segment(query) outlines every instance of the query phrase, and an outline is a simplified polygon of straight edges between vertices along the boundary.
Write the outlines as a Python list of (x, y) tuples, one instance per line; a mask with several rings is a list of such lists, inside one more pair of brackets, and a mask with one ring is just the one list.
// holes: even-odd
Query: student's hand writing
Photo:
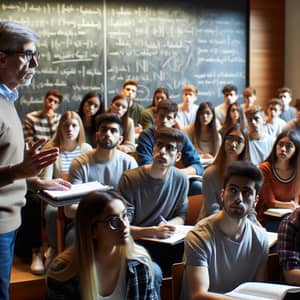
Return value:
[(176, 227), (174, 225), (168, 224), (162, 222), (157, 226), (156, 226), (155, 230), (155, 234), (157, 238), (167, 238), (174, 234)]
[(24, 178), (34, 177), (38, 175), (42, 169), (55, 162), (58, 156), (59, 152), (58, 148), (54, 147), (46, 150), (39, 151), (40, 146), (45, 143), (45, 139), (41, 139), (35, 143), (31, 144), (25, 144), (24, 159), (21, 163), (11, 167), (11, 176), (13, 180)]

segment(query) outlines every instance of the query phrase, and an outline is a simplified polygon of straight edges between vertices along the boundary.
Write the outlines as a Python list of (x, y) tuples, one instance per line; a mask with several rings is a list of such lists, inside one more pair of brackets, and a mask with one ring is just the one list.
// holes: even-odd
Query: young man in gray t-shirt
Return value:
[(258, 193), (263, 182), (263, 178), (262, 174), (258, 168), (250, 162), (236, 161), (229, 166), (224, 179), (224, 186), (221, 192), (221, 199), (223, 203), (223, 210), (214, 215), (204, 219), (197, 224), (193, 230), (189, 232), (185, 240), (184, 259), (186, 266), (184, 276), (182, 299), (232, 299), (227, 297), (223, 294), (237, 287), (240, 283), (248, 281), (263, 280), (265, 272), (265, 266), (268, 254), (268, 240), (263, 228), (250, 221), (247, 216), (253, 210), (258, 198)]

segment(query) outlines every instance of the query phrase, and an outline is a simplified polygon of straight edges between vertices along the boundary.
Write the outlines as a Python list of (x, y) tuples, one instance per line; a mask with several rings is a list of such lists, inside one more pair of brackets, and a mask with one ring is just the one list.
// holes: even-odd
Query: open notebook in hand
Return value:
[(113, 188), (111, 186), (103, 185), (99, 182), (95, 181), (91, 182), (85, 183), (80, 184), (72, 185), (71, 189), (66, 191), (50, 190), (43, 190), (42, 193), (54, 200), (63, 200), (73, 198), (78, 198), (83, 196), (93, 191), (105, 191), (110, 190)]

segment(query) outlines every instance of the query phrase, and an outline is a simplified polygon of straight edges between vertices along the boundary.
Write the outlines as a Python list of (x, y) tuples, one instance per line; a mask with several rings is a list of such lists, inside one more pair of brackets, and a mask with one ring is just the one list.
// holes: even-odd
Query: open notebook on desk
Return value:
[(186, 225), (174, 225), (176, 228), (176, 230), (173, 235), (168, 238), (155, 238), (145, 237), (140, 239), (143, 240), (155, 242), (168, 244), (173, 245), (174, 245), (178, 243), (183, 242), (187, 234), (194, 226)]
[(50, 190), (42, 190), (41, 193), (50, 198), (57, 201), (75, 198), (79, 198), (93, 191), (105, 191), (110, 190), (113, 188), (111, 186), (103, 185), (99, 182), (95, 181), (91, 182), (85, 183), (80, 184), (72, 185), (71, 189), (66, 191)]
[(281, 218), (282, 217), (288, 214), (292, 213), (293, 210), (292, 209), (284, 208), (271, 208), (267, 209), (264, 213), (264, 215), (272, 216)]
[(251, 300), (280, 300), (289, 299), (286, 295), (291, 294), (298, 297), (293, 297), (293, 299), (300, 299), (300, 287), (292, 286), (288, 285), (278, 284), (259, 282), (246, 282), (241, 284), (236, 288), (232, 291), (225, 294), (238, 299)]

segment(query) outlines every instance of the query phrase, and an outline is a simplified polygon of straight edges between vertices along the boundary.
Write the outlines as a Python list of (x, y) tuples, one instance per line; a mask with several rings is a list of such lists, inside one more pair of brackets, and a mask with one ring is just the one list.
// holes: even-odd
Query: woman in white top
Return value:
[(218, 132), (217, 127), (215, 113), (213, 105), (209, 102), (204, 102), (200, 104), (196, 114), (196, 118), (194, 123), (183, 128), (183, 131), (187, 134), (194, 146), (200, 157), (201, 163), (205, 167), (212, 163), (217, 153), (221, 143), (221, 137)]
[[(40, 176), (43, 179), (47, 179), (62, 178), (66, 180), (68, 179), (68, 175), (69, 167), (73, 159), (82, 153), (92, 149), (91, 145), (85, 143), (85, 137), (84, 128), (81, 119), (77, 113), (73, 111), (66, 111), (61, 118), (54, 138), (47, 143), (44, 148), (59, 147), (59, 156), (55, 163), (45, 168)], [(55, 253), (56, 245), (56, 224), (57, 210), (55, 207), (48, 205), (45, 211), (46, 226), (49, 242), (52, 249), (49, 249), (50, 253), (47, 254), (51, 256)]]
[(135, 137), (134, 124), (133, 119), (129, 117), (129, 103), (127, 98), (122, 94), (117, 94), (111, 101), (109, 108), (109, 112), (117, 114), (122, 120), (124, 133), (123, 134), (123, 140), (121, 144), (117, 146), (118, 149), (126, 153), (133, 152), (135, 152)]

